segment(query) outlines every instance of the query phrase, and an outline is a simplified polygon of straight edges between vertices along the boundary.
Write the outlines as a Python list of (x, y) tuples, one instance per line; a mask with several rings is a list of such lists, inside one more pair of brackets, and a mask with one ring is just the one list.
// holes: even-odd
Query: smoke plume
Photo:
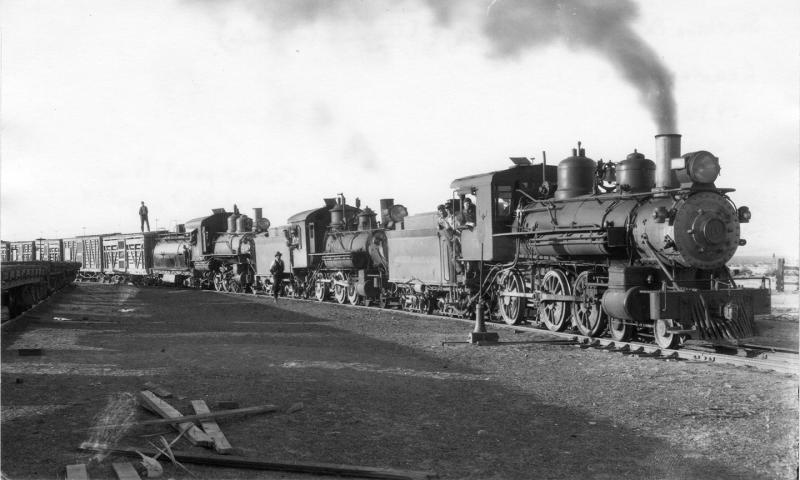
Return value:
[(631, 24), (638, 14), (636, 6), (630, 0), (495, 0), (489, 7), (483, 30), (498, 56), (515, 57), (527, 49), (558, 40), (565, 42), (571, 48), (597, 52), (614, 66), (626, 80), (638, 90), (641, 100), (650, 112), (661, 133), (675, 133), (677, 127), (672, 73), (660, 62), (657, 53), (632, 29)]
[(251, 11), (270, 22), (278, 31), (316, 22), (350, 19), (369, 21), (386, 12), (401, 11), (410, 3), (419, 2), (430, 10), (439, 25), (443, 28), (450, 28), (458, 21), (477, 22), (492, 48), (493, 56), (514, 59), (530, 49), (559, 41), (576, 50), (592, 51), (609, 61), (628, 82), (637, 89), (642, 102), (648, 109), (660, 133), (675, 133), (677, 127), (672, 74), (660, 61), (656, 53), (631, 27), (638, 14), (637, 6), (630, 0), (486, 0), (485, 8), (475, 8), (475, 3), (462, 0), (392, 0), (378, 1), (332, 0), (303, 0), (281, 1), (241, 0)]

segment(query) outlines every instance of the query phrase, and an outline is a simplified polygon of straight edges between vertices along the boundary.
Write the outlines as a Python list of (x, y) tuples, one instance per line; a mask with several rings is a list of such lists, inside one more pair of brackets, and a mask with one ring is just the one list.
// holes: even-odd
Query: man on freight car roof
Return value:
[(141, 231), (144, 232), (144, 228), (145, 222), (147, 225), (147, 231), (150, 232), (150, 229), (148, 215), (148, 209), (143, 200), (139, 209), (139, 213), (141, 226)]

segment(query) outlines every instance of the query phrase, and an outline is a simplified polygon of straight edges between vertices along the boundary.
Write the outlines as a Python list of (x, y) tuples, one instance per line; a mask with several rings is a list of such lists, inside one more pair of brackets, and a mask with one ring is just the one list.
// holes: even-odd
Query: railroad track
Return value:
[[(527, 325), (509, 325), (502, 323), (487, 323), (487, 327), (502, 331), (526, 332), (549, 338), (555, 343), (566, 345), (574, 345), (583, 349), (599, 349), (618, 353), (624, 355), (632, 355), (660, 360), (679, 360), (691, 362), (736, 366), (796, 375), (800, 372), (800, 356), (797, 351), (762, 345), (742, 344), (739, 348), (728, 351), (719, 351), (710, 346), (688, 345), (680, 349), (664, 349), (652, 344), (632, 341), (622, 342), (607, 338), (597, 338), (587, 337), (574, 332), (554, 332), (544, 328)], [(455, 321), (474, 326), (475, 321), (463, 318), (442, 316), (401, 310), (383, 310), (420, 318)], [(211, 290), (200, 290), (205, 292), (267, 300), (271, 296), (249, 293), (236, 293)], [(344, 308), (366, 309), (374, 312), (376, 307), (329, 302), (325, 302), (326, 305)], [(281, 297), (281, 301), (289, 301), (319, 303), (318, 300), (287, 297)]]
[[(547, 329), (528, 325), (509, 325), (502, 323), (486, 323), (487, 326), (498, 330), (509, 330), (517, 332), (527, 332), (551, 338), (553, 342), (565, 345), (574, 345), (583, 349), (600, 349), (626, 355), (632, 355), (660, 360), (679, 360), (691, 362), (736, 366), (796, 375), (800, 372), (800, 356), (797, 351), (760, 345), (743, 345), (729, 352), (720, 352), (709, 346), (691, 345), (678, 349), (663, 349), (655, 345), (632, 341), (622, 342), (607, 338), (596, 338), (588, 337), (572, 332), (554, 332)], [(402, 310), (383, 310), (428, 319), (449, 320), (474, 325), (474, 320), (413, 312)], [(376, 307), (328, 302), (324, 304), (345, 308), (367, 309), (373, 311)], [(255, 295), (251, 293), (239, 293), (208, 291), (209, 292), (265, 299), (271, 298), (265, 295)], [(287, 297), (281, 297), (281, 301), (293, 301), (315, 303), (321, 303), (316, 300)]]

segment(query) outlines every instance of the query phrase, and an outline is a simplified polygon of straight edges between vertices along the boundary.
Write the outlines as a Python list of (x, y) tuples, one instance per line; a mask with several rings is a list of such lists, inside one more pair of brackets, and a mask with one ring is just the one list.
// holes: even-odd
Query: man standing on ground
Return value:
[(272, 285), (274, 301), (277, 302), (279, 292), (282, 287), (282, 281), (284, 273), (285, 268), (283, 260), (281, 259), (282, 255), (281, 252), (276, 252), (274, 260), (270, 268), (270, 272), (273, 276), (273, 285)]
[(148, 209), (143, 200), (139, 209), (139, 213), (141, 225), (141, 231), (144, 232), (144, 228), (145, 222), (147, 225), (147, 231), (150, 232), (150, 229), (148, 215)]

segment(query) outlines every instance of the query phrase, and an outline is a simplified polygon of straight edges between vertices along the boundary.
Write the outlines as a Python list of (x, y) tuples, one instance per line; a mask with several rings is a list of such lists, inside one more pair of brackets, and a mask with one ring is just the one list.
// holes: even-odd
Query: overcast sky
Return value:
[(340, 192), (377, 210), (379, 198), (391, 197), (414, 213), (429, 211), (450, 195), (448, 185), (455, 178), (507, 167), (509, 156), (546, 156), (555, 164), (580, 140), (591, 158), (619, 161), (635, 149), (653, 158), (653, 137), (665, 123), (656, 110), (669, 103), (663, 88), (672, 84), (677, 132), (683, 134), (683, 151), (708, 150), (719, 156), (723, 173), (716, 185), (735, 188), (734, 202), (751, 207), (754, 220), (741, 231), (749, 244), (738, 253), (796, 256), (798, 240), (798, 189), (800, 8), (796, 0), (745, 1), (625, 0), (555, 2), (424, 0), (405, 1), (239, 0), (218, 1), (4, 0), (0, 5), (2, 35), (0, 181), (0, 236), (6, 241), (94, 233), (139, 230), (137, 210), (142, 199), (149, 205), (151, 226), (168, 227), (236, 203), (245, 214), (260, 206), (274, 226)]

